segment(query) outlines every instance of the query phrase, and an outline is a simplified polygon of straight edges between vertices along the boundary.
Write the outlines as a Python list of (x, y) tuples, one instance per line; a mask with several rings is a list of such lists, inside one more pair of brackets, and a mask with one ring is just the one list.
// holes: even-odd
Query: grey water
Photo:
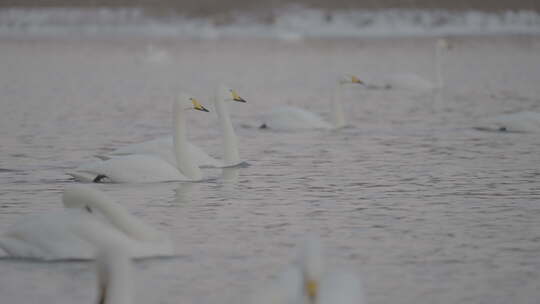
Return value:
[[(178, 255), (167, 259), (147, 259), (135, 262), (136, 303), (237, 303), (269, 281), (293, 258), (294, 246), (309, 230), (319, 233), (326, 244), (329, 264), (357, 272), (362, 278), (368, 303), (539, 303), (540, 296), (540, 132), (485, 132), (475, 129), (483, 120), (500, 114), (524, 111), (540, 112), (540, 37), (534, 36), (448, 37), (451, 48), (436, 56), (434, 38), (347, 39), (311, 39), (288, 41), (269, 39), (218, 39), (84, 38), (70, 37), (36, 38), (4, 37), (0, 39), (0, 232), (27, 215), (51, 212), (62, 208), (60, 198), (64, 186), (74, 183), (64, 172), (117, 147), (170, 134), (172, 101), (182, 89), (192, 93), (211, 109), (213, 90), (221, 81), (236, 89), (249, 103), (230, 105), (239, 140), (241, 157), (251, 165), (245, 168), (205, 169), (206, 180), (198, 183), (114, 184), (95, 185), (138, 216), (172, 236)], [(0, 260), (0, 303), (93, 303), (95, 294), (93, 266), (90, 262), (42, 262), (5, 258)], [(347, 89), (342, 96), (349, 126), (343, 130), (289, 133), (258, 129), (263, 115), (273, 107), (285, 104), (298, 105), (329, 118), (329, 101), (339, 75), (349, 72), (372, 84), (394, 74), (415, 74), (435, 83), (439, 65), (444, 87), (430, 91), (413, 87), (376, 90), (361, 87)], [(222, 155), (215, 114), (194, 112), (189, 114), (189, 138), (215, 155)]]

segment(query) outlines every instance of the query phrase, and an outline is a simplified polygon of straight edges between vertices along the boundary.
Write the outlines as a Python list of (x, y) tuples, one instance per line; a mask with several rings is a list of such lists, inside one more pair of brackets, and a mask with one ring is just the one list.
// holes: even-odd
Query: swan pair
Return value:
[(334, 90), (331, 102), (333, 122), (327, 122), (320, 116), (312, 112), (293, 106), (282, 106), (275, 109), (263, 117), (263, 122), (260, 128), (267, 128), (282, 131), (298, 131), (316, 129), (339, 129), (346, 126), (346, 121), (341, 100), (341, 92), (348, 84), (359, 85), (364, 85), (364, 82), (355, 76), (350, 75), (338, 78), (338, 84)]
[(239, 156), (237, 139), (230, 118), (226, 103), (227, 101), (247, 102), (234, 91), (223, 86), (219, 86), (214, 101), (216, 110), (218, 114), (222, 132), (224, 151), (224, 161), (218, 161), (207, 154), (201, 149), (187, 141), (186, 130), (186, 109), (192, 109), (209, 112), (195, 97), (182, 93), (174, 103), (173, 108), (174, 117), (173, 132), (173, 138), (160, 139), (126, 147), (113, 152), (111, 157), (106, 157), (102, 160), (81, 166), (68, 174), (81, 181), (92, 182), (98, 182), (106, 180), (111, 182), (128, 183), (172, 181), (200, 181), (203, 176), (199, 166), (222, 167), (234, 166), (241, 163)]
[(293, 262), (270, 286), (259, 292), (254, 294), (250, 300), (250, 304), (348, 304), (364, 304), (365, 301), (360, 280), (356, 274), (343, 271), (327, 271), (325, 268), (325, 262), (322, 244), (318, 236), (310, 235), (299, 248), (296, 259)]
[(171, 241), (160, 232), (132, 215), (102, 192), (87, 185), (73, 185), (66, 188), (62, 198), (65, 209), (61, 212), (44, 215), (29, 216), (11, 227), (0, 239), (0, 246), (9, 256), (49, 260), (68, 259), (89, 259), (94, 258), (96, 251), (93, 241), (88, 239), (89, 235), (95, 238), (111, 240), (125, 248), (129, 248), (130, 256), (136, 257), (159, 256), (173, 255), (173, 246)]

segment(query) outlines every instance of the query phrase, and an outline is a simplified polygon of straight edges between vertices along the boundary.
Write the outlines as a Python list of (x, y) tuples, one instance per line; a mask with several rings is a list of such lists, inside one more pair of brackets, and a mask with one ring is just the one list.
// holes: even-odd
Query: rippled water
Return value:
[[(0, 111), (0, 231), (5, 229), (25, 215), (61, 209), (60, 195), (64, 186), (73, 182), (63, 172), (116, 147), (170, 133), (171, 102), (179, 89), (189, 90), (207, 104), (213, 89), (220, 80), (235, 88), (249, 101), (247, 105), (234, 105), (232, 110), (241, 145), (241, 157), (252, 165), (241, 169), (203, 170), (209, 180), (200, 183), (120, 184), (98, 186), (146, 221), (172, 234), (179, 255), (175, 258), (145, 260), (136, 262), (137, 303), (238, 303), (250, 291), (263, 285), (292, 259), (294, 243), (308, 230), (318, 231), (326, 243), (331, 265), (350, 268), (362, 276), (369, 303), (537, 303), (540, 284), (540, 178), (540, 133), (483, 132), (473, 128), (485, 119), (504, 113), (540, 110), (540, 38), (534, 37), (450, 38), (451, 47), (441, 60), (445, 88), (439, 91), (350, 89), (343, 97), (351, 127), (338, 131), (321, 131), (290, 134), (257, 129), (259, 117), (275, 105), (290, 103), (324, 114), (337, 76), (347, 71), (372, 82), (397, 73), (414, 73), (435, 82), (435, 39), (309, 40), (294, 42), (248, 39), (219, 40), (127, 39), (0, 39)], [(0, 259), (0, 293), (3, 303), (92, 303), (94, 298), (94, 276), (90, 262), (48, 263)], [(192, 112), (189, 134), (193, 140), (220, 156), (219, 138), (213, 115)]]

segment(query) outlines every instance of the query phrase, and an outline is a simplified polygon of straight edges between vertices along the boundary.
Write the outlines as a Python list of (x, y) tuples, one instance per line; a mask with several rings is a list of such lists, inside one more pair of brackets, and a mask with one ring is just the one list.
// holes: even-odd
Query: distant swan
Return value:
[(180, 94), (180, 96), (174, 103), (173, 109), (174, 115), (174, 142), (176, 166), (156, 156), (141, 154), (137, 154), (115, 157), (107, 160), (94, 162), (81, 166), (68, 174), (81, 181), (92, 182), (108, 181), (113, 182), (154, 182), (187, 180), (196, 181), (202, 179), (202, 173), (196, 161), (192, 159), (191, 153), (188, 153), (188, 143), (186, 137), (186, 124), (185, 113), (186, 109), (193, 109), (208, 112), (197, 100), (186, 94)]
[(342, 271), (337, 271), (327, 272), (325, 268), (322, 244), (317, 236), (312, 235), (306, 239), (305, 243), (299, 249), (296, 261), (283, 272), (274, 283), (252, 296), (249, 303), (267, 304), (364, 304), (365, 301), (360, 280), (354, 273)]
[[(214, 105), (218, 116), (220, 129), (223, 142), (224, 155), (223, 160), (219, 160), (209, 155), (203, 150), (190, 142), (187, 143), (189, 156), (201, 167), (212, 167), (219, 168), (236, 166), (241, 163), (238, 150), (238, 141), (231, 121), (227, 103), (233, 101), (245, 103), (247, 101), (239, 96), (235, 90), (228, 88), (221, 84), (216, 90), (214, 98)], [(164, 137), (157, 139), (130, 145), (120, 148), (110, 153), (111, 156), (138, 154), (147, 154), (156, 156), (175, 165), (176, 159), (173, 147), (173, 141), (171, 137)]]
[(66, 188), (63, 195), (63, 204), (67, 209), (57, 213), (41, 215), (28, 216), (8, 229), (0, 239), (0, 246), (9, 256), (49, 260), (66, 259), (89, 259), (94, 257), (95, 247), (75, 232), (87, 229), (104, 237), (114, 238), (124, 246), (129, 248), (134, 257), (158, 256), (171, 255), (173, 250), (172, 242), (160, 232), (132, 215), (102, 192), (95, 189), (88, 185), (73, 185)]
[(526, 133), (533, 133), (540, 132), (540, 112), (524, 111), (522, 112), (518, 112), (500, 115), (484, 119), (475, 125), (475, 129), (483, 131), (505, 132)]
[(363, 84), (363, 82), (354, 76), (347, 76), (340, 79), (337, 86), (334, 91), (334, 95), (331, 101), (332, 109), (332, 113), (334, 120), (331, 124), (318, 115), (309, 111), (293, 106), (283, 106), (275, 109), (263, 117), (263, 123), (260, 128), (266, 128), (285, 131), (292, 131), (316, 129), (332, 129), (343, 128), (346, 124), (340, 96), (341, 90), (345, 84)]

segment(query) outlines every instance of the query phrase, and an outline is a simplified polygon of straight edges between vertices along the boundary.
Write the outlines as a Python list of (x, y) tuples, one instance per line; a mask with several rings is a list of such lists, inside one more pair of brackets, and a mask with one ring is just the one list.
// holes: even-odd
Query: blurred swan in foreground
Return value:
[(148, 225), (132, 215), (102, 192), (87, 185), (73, 185), (66, 188), (63, 195), (63, 203), (66, 209), (61, 212), (41, 215), (27, 216), (7, 230), (0, 239), (0, 246), (9, 256), (49, 260), (66, 259), (89, 259), (95, 256), (95, 247), (80, 235), (85, 229), (104, 238), (117, 240), (119, 244), (129, 249), (134, 257), (163, 256), (172, 255), (173, 249), (172, 242), (159, 231)]
[(333, 123), (327, 122), (320, 116), (312, 112), (293, 106), (283, 106), (276, 108), (263, 117), (263, 123), (260, 128), (266, 128), (284, 131), (293, 131), (315, 129), (337, 129), (345, 127), (346, 123), (343, 108), (341, 102), (341, 98), (340, 94), (345, 85), (350, 84), (365, 84), (355, 76), (346, 76), (339, 79), (338, 86), (335, 88), (333, 97), (331, 101), (333, 119)]
[[(239, 96), (235, 90), (229, 88), (224, 85), (220, 85), (216, 90), (214, 98), (214, 106), (218, 116), (224, 152), (223, 160), (219, 160), (209, 155), (202, 149), (190, 142), (187, 142), (188, 152), (193, 160), (201, 167), (213, 167), (218, 168), (235, 166), (242, 163), (239, 156), (238, 147), (238, 142), (231, 120), (227, 103), (232, 101), (246, 103), (246, 100)], [(108, 154), (112, 156), (136, 154), (147, 154), (154, 155), (176, 166), (176, 158), (174, 150), (172, 137), (164, 137), (157, 139), (130, 145), (118, 149)]]
[(173, 138), (176, 162), (174, 165), (156, 156), (144, 154), (135, 154), (116, 157), (106, 160), (102, 160), (81, 166), (73, 171), (66, 173), (78, 180), (88, 182), (101, 182), (105, 181), (114, 182), (131, 182), (135, 183), (142, 182), (183, 181), (187, 180), (192, 181), (197, 181), (202, 179), (202, 173), (196, 161), (189, 152), (188, 144), (186, 136), (186, 117), (185, 113), (187, 109), (193, 109), (201, 111), (208, 112), (196, 99), (186, 94), (182, 93), (174, 103), (173, 107), (174, 119), (174, 138)]
[(513, 113), (500, 115), (481, 120), (476, 126), (475, 129), (483, 131), (504, 132), (527, 133), (531, 133), (540, 132), (540, 113), (527, 111)]
[(133, 304), (132, 262), (129, 253), (121, 245), (111, 242), (100, 246), (96, 256), (97, 266), (97, 272), (98, 304)]
[(281, 274), (275, 282), (269, 286), (254, 294), (250, 299), (249, 303), (272, 304), (361, 304), (365, 303), (362, 287), (360, 280), (354, 273), (339, 271), (326, 271), (322, 245), (320, 239), (315, 236), (310, 236), (299, 249), (296, 260)]
[(95, 230), (95, 223), (89, 222), (85, 222), (80, 225), (73, 227), (73, 233), (90, 244), (95, 250), (97, 289), (97, 304), (133, 304), (133, 280), (131, 255), (133, 256), (129, 247), (124, 246), (123, 241), (114, 234), (102, 234)]

